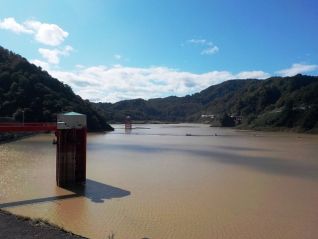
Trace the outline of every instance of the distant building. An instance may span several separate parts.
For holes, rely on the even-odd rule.
[[[215,117],[215,115],[211,114],[203,114],[202,113],[201,118],[207,118],[214,119]]]
[[[243,120],[243,117],[241,116],[236,116],[232,115],[230,116],[235,122],[235,124],[241,124],[242,120]]]

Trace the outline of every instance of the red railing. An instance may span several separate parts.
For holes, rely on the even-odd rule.
[[[39,132],[52,131],[56,131],[57,127],[57,124],[55,123],[2,123],[1,121],[0,126],[0,132]]]

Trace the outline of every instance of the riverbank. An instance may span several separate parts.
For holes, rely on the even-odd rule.
[[[296,127],[289,128],[287,127],[272,127],[268,126],[266,127],[254,126],[243,124],[244,125],[239,125],[232,127],[223,127],[226,128],[230,128],[240,130],[247,130],[265,132],[287,132],[291,133],[308,134],[318,134],[318,129],[317,127],[310,130],[306,130],[302,128]],[[213,128],[222,128],[222,126],[218,124],[210,124],[210,127]]]
[[[11,142],[22,139],[28,137],[30,137],[36,135],[36,133],[32,132],[27,133],[25,132],[21,133],[0,133],[0,144],[8,143]]]
[[[26,217],[18,216],[12,214],[5,211],[0,210],[0,234],[2,239],[9,239],[13,238],[18,239],[40,239],[44,238],[57,239],[83,239],[84,237],[79,236],[72,233],[64,230],[64,229],[57,226],[49,223],[40,219],[31,219]]]
[[[248,126],[246,125],[240,126],[241,125],[234,127],[235,129],[244,130],[249,130],[267,132],[287,132],[291,133],[308,134],[318,134],[318,128],[314,128],[310,130],[305,130],[301,128],[297,128],[277,127],[262,127]]]

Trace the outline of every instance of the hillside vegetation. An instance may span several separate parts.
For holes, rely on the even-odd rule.
[[[56,122],[56,114],[63,112],[74,111],[88,115],[87,116],[88,129],[91,131],[100,131],[113,130],[106,122],[106,118],[94,109],[89,101],[85,101],[79,96],[74,94],[71,88],[67,85],[50,76],[46,71],[41,70],[41,68],[29,63],[26,59],[5,49],[0,46],[0,117],[14,117],[15,120],[22,121],[22,112],[24,109],[25,122]]]
[[[227,116],[242,116],[242,120],[240,126],[244,128],[275,129],[292,129],[300,131],[317,131],[318,127],[318,77],[301,75],[297,75],[292,77],[274,77],[264,80],[249,79],[245,80],[230,80],[217,85],[214,85],[198,93],[181,97],[171,97],[146,100],[140,99],[122,101],[114,104],[106,103],[99,103],[95,104],[99,111],[103,114],[111,121],[118,122],[122,122],[126,115],[130,115],[134,121],[155,121],[178,122],[197,122],[208,121],[214,124],[216,120],[220,122]],[[201,115],[214,115],[215,119],[202,118]]]

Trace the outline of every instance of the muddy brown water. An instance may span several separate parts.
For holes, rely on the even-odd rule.
[[[125,131],[122,125],[115,125],[116,131],[106,134],[90,134],[88,138],[87,167],[87,185],[64,189],[56,187],[55,178],[55,147],[52,143],[52,135],[40,135],[0,146],[0,208],[19,215],[45,219],[75,233],[91,238],[105,238],[113,231],[116,239],[139,239],[144,237],[162,239],[209,239],[214,238],[225,239],[229,238],[256,239],[268,238],[309,239],[318,238],[318,136],[286,133],[267,133],[211,128],[206,125],[178,124],[180,125],[140,125],[130,131]]]

